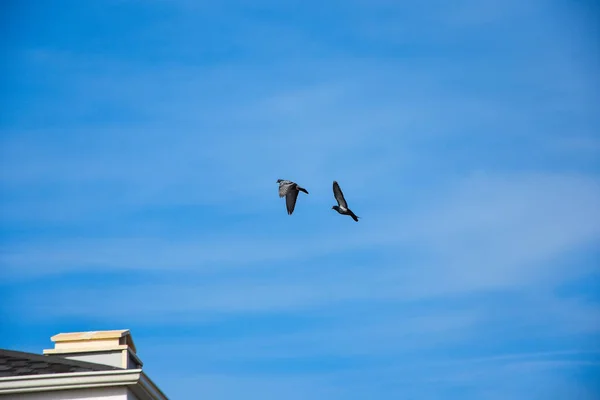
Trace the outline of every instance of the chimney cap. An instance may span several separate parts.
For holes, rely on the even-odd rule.
[[[55,343],[57,348],[62,346],[60,344],[66,345],[68,343],[86,342],[90,343],[95,341],[118,340],[119,345],[124,345],[130,348],[136,354],[136,349],[129,329],[124,329],[122,330],[90,331],[86,332],[80,332],[60,333],[51,337],[51,340]]]

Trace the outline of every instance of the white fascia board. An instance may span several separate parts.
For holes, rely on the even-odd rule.
[[[145,399],[160,400],[167,400],[167,398],[140,369],[133,369],[131,370],[119,370],[87,372],[66,373],[35,375],[30,375],[0,378],[0,394],[36,392],[88,388],[118,386],[132,386],[132,388],[139,385]]]

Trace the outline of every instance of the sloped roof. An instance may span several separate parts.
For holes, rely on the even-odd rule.
[[[46,355],[40,355],[31,353],[0,349],[0,377],[31,375],[56,374],[75,372],[87,372],[100,371],[121,370],[123,369],[107,365],[66,359],[58,356]]]

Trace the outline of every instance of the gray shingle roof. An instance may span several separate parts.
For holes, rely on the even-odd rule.
[[[0,377],[31,375],[54,374],[77,372],[87,372],[100,371],[121,370],[121,368],[100,364],[66,359],[61,357],[48,355],[42,355],[31,353],[0,349]]]

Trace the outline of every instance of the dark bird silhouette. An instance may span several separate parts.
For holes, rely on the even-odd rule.
[[[333,190],[334,196],[338,204],[337,206],[333,206],[332,209],[336,210],[339,213],[343,215],[348,215],[352,217],[354,221],[358,222],[358,218],[348,207],[347,203],[345,199],[342,191],[337,181],[333,181]]]
[[[278,179],[276,183],[279,183],[279,196],[280,198],[285,196],[286,200],[286,206],[288,215],[292,215],[294,210],[299,191],[301,191],[308,194],[308,191],[304,188],[300,187],[297,183],[287,180]]]

